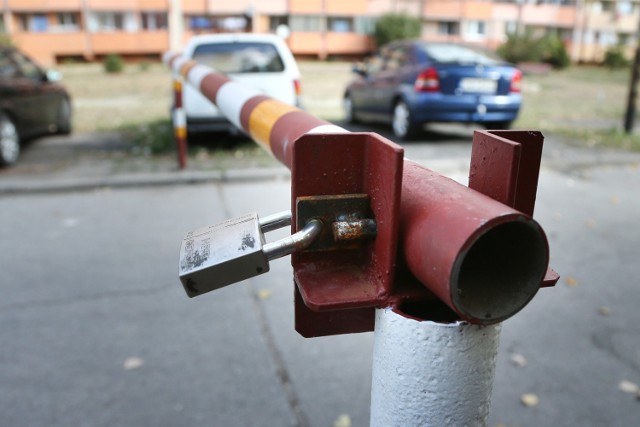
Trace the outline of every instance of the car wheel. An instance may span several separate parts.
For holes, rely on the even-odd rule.
[[[63,98],[60,103],[58,114],[57,129],[57,133],[63,135],[67,135],[71,134],[72,128],[72,119],[71,104],[69,99]]]
[[[513,122],[511,121],[497,121],[495,122],[486,122],[484,125],[485,128],[489,130],[507,130],[511,128]]]
[[[344,98],[343,99],[344,121],[347,123],[357,123],[357,119],[355,117],[352,99],[351,98],[349,94],[346,94]]]
[[[399,140],[409,140],[417,134],[420,128],[417,124],[412,121],[410,109],[404,101],[400,101],[395,104],[393,111],[392,124],[393,133]]]
[[[0,114],[0,166],[6,166],[14,164],[18,159],[20,152],[20,139],[16,127],[10,118],[4,114]]]

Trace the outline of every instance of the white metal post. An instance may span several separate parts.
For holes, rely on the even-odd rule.
[[[371,427],[450,426],[487,426],[489,410],[501,325],[482,326],[472,325],[465,322],[441,323],[414,320],[397,313],[390,309],[376,309],[372,380],[371,417]]]

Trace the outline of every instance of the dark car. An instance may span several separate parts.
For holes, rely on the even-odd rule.
[[[391,123],[395,136],[401,139],[408,139],[420,131],[424,124],[431,122],[452,122],[479,123],[488,128],[497,129],[509,128],[518,115],[522,100],[520,89],[522,74],[516,67],[500,59],[491,52],[477,47],[451,43],[431,43],[423,41],[400,41],[383,46],[379,53],[353,70],[359,75],[346,89],[344,96],[345,119],[350,122],[359,120]]]
[[[17,161],[20,151],[20,144],[27,139],[36,136],[50,133],[67,134],[71,132],[71,106],[70,97],[65,88],[56,82],[60,77],[60,73],[53,71],[46,72],[26,56],[11,47],[0,47],[0,166],[10,165]]]

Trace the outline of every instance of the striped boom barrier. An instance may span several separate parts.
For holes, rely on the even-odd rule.
[[[304,134],[335,133],[348,133],[345,129],[318,118],[298,108],[264,95],[260,91],[235,82],[228,77],[192,60],[185,59],[180,54],[166,53],[162,59],[172,69],[174,73],[199,90],[206,98],[210,100],[233,125],[247,133],[258,143],[273,154],[276,158],[290,169],[292,165],[292,142]]]
[[[183,79],[179,76],[175,76],[173,82],[174,102],[173,117],[174,137],[176,142],[178,163],[179,169],[184,169],[187,164],[187,141],[186,118],[186,113],[184,110],[182,98],[183,84]]]
[[[476,179],[475,190],[457,183],[405,158],[401,168],[401,197],[397,221],[394,215],[382,218],[374,211],[380,222],[395,221],[401,223],[387,239],[397,240],[401,246],[404,262],[413,276],[464,320],[479,324],[497,323],[515,314],[529,302],[541,285],[552,286],[558,279],[557,274],[545,275],[549,257],[547,240],[541,227],[531,218],[537,185],[538,171],[541,156],[542,136],[539,132],[512,131],[491,133],[476,131],[474,138],[474,149],[478,138],[478,155],[472,156],[473,173],[483,172],[481,180]],[[305,170],[297,173],[310,175],[316,172],[311,163],[337,163],[341,154],[336,154],[336,148],[351,142],[353,133],[292,106],[264,95],[259,90],[240,84],[223,74],[178,54],[167,52],[162,59],[170,68],[209,99],[235,126],[244,131],[292,171],[292,194],[296,192],[296,172],[294,168],[294,142],[316,135],[325,135],[327,149],[319,148],[304,159]],[[352,299],[332,301],[333,296],[304,294],[305,303],[316,311],[373,306],[401,305],[405,300],[393,293],[393,274],[386,274],[388,280],[376,289],[375,295],[361,292],[362,300]],[[515,210],[513,202],[487,196],[497,185],[507,193],[530,199],[528,203],[518,202],[530,207],[530,212]],[[336,178],[327,181],[329,187],[337,187],[354,165],[343,162],[341,169],[330,174]],[[330,194],[325,186],[321,191],[294,195],[301,196]],[[348,160],[366,156],[375,149],[366,148]],[[498,162],[490,167],[482,163],[489,154]],[[375,155],[373,165],[380,165],[384,155]],[[389,165],[368,175],[374,177],[385,171]],[[385,203],[399,194],[384,194]],[[363,188],[368,188],[372,178],[367,178]],[[517,240],[521,243],[517,251],[513,246]],[[295,277],[302,277],[305,271],[298,271]],[[386,270],[396,269],[393,261]],[[484,266],[491,265],[490,274]],[[395,253],[395,245],[388,248]],[[297,256],[294,252],[294,267]]]

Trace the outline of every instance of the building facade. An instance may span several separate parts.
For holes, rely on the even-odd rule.
[[[622,45],[630,56],[635,46],[640,16],[640,0],[348,0],[236,0],[232,2],[217,0],[180,0],[185,41],[194,34],[217,32],[272,32],[284,25],[289,29],[288,43],[295,55],[323,58],[331,56],[360,56],[374,50],[373,32],[376,18],[387,12],[401,12],[420,17],[423,24],[422,38],[434,41],[460,41],[495,48],[505,41],[508,34],[528,29],[540,34],[554,33],[562,39],[574,61],[597,62],[611,46]],[[0,34],[38,61],[48,65],[67,59],[94,60],[110,53],[133,57],[156,57],[169,48],[169,11],[176,0],[1,0]]]

